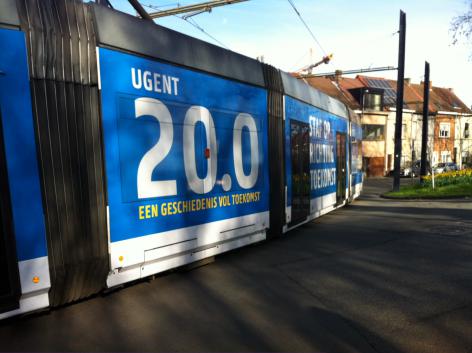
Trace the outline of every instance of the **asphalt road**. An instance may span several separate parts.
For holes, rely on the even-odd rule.
[[[218,257],[214,263],[191,271],[170,273],[117,291],[45,313],[0,322],[0,350],[7,351],[259,351],[380,352],[411,352],[472,353],[472,200],[416,201],[395,201],[382,199],[377,195],[389,188],[392,179],[369,179],[362,198],[350,206],[327,215],[290,233],[284,237],[246,248]]]

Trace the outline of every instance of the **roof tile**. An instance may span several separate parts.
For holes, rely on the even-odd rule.
[[[354,78],[340,77],[338,76],[305,78],[304,80],[313,87],[331,96],[340,100],[346,104],[352,109],[359,109],[360,105],[348,90],[362,87],[383,88],[389,92],[384,99],[386,103],[386,109],[395,105],[395,98],[397,87],[397,81],[380,77],[359,75]],[[430,95],[429,110],[432,112],[444,111],[460,113],[471,114],[472,110],[467,107],[455,94],[452,89],[433,86],[430,90]],[[404,107],[420,113],[423,108],[423,83],[416,84],[406,81],[404,85]]]

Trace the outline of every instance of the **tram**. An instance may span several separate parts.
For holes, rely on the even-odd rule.
[[[0,319],[75,301],[103,290],[223,253],[230,250],[287,233],[292,229],[350,202],[360,194],[362,188],[361,155],[360,144],[362,135],[359,118],[341,102],[322,93],[274,67],[101,5],[71,0],[3,0],[0,4],[0,150],[1,223],[0,252]]]

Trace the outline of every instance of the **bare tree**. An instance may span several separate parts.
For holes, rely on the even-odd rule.
[[[453,39],[453,44],[458,43],[461,39],[465,39],[466,42],[472,41],[472,0],[465,0],[468,4],[468,10],[464,14],[454,17],[452,20],[450,29],[452,33]]]

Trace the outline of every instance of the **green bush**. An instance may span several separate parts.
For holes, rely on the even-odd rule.
[[[472,169],[466,169],[458,171],[452,171],[436,175],[435,176],[435,186],[439,187],[441,186],[461,184],[472,184]],[[425,188],[426,187],[432,187],[432,175],[423,178]]]

